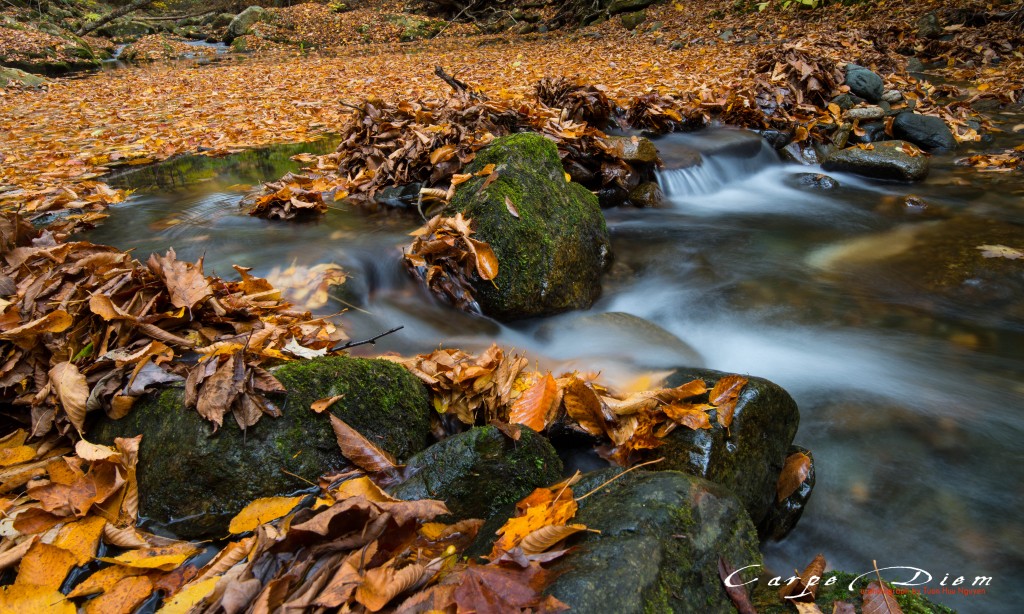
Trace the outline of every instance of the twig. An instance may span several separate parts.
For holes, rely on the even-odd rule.
[[[338,351],[362,345],[373,344],[379,339],[385,336],[396,332],[404,328],[404,325],[392,329],[365,340],[353,342],[349,342],[345,344],[332,348],[331,351]]]
[[[577,498],[576,501],[578,502],[597,492],[612,482],[632,471],[641,467],[661,462],[661,461],[665,460],[664,457],[642,463],[629,468],[599,485],[587,493]]]
[[[450,75],[449,76],[440,65],[435,65],[434,74],[444,81],[457,93],[464,93],[474,100],[487,100],[486,96],[480,93],[469,90],[469,86],[465,83]]]
[[[438,32],[434,37],[435,38],[439,36],[453,23],[464,13],[470,8],[471,8],[476,4],[476,0],[475,0],[463,8],[453,19],[446,23],[444,27],[440,30]]]

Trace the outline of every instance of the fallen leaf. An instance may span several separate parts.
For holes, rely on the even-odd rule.
[[[552,418],[560,400],[558,386],[551,374],[547,373],[519,397],[512,406],[509,413],[509,421],[513,423],[522,424],[529,427],[535,431],[540,432],[545,429]]]
[[[76,366],[69,362],[62,362],[51,368],[49,372],[49,380],[70,422],[80,434],[84,431],[84,425],[87,408],[87,401],[89,397],[89,387],[85,377],[81,374]]]
[[[1013,248],[1003,245],[979,245],[976,249],[981,250],[984,258],[1004,258],[1014,260],[1024,258],[1024,250]]]
[[[811,461],[810,457],[803,453],[798,452],[790,455],[786,459],[777,483],[777,501],[781,502],[796,492],[799,488],[806,480],[810,472],[811,465]]]
[[[504,198],[504,202],[508,211],[514,218],[519,219],[520,216],[518,210],[507,194]]]
[[[360,433],[331,413],[330,420],[338,443],[343,455],[356,466],[371,473],[397,474],[398,465],[392,456],[379,448]]]
[[[293,497],[269,497],[256,499],[245,506],[230,522],[228,530],[232,535],[251,531],[260,525],[284,516],[290,512],[305,497],[301,496]]]
[[[346,395],[342,394],[314,401],[311,405],[312,410],[317,413],[321,413],[327,409],[336,402]]]

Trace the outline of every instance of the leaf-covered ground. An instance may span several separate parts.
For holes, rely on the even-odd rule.
[[[979,138],[971,102],[1020,103],[1024,79],[1019,23],[994,17],[1006,8],[995,2],[922,1],[800,11],[737,12],[732,2],[670,3],[648,8],[646,21],[630,32],[617,18],[583,30],[541,34],[469,36],[470,27],[456,23],[435,40],[395,45],[404,28],[380,7],[338,14],[316,4],[278,11],[295,39],[314,41],[321,51],[261,54],[203,66],[160,63],[51,82],[44,89],[0,89],[0,207],[20,215],[3,217],[3,296],[3,375],[20,400],[23,426],[0,433],[0,531],[0,569],[19,567],[15,581],[0,592],[0,610],[44,606],[93,611],[131,611],[157,590],[172,596],[169,611],[186,611],[195,604],[232,611],[285,605],[380,609],[409,600],[409,611],[528,608],[555,610],[560,605],[540,597],[542,562],[559,555],[558,543],[582,527],[571,525],[575,504],[569,483],[538,490],[522,501],[486,566],[458,563],[458,552],[480,526],[432,522],[445,508],[438,502],[394,502],[365,477],[325,479],[318,497],[253,502],[233,523],[233,540],[205,567],[184,564],[200,548],[136,531],[138,494],[134,479],[138,439],[99,447],[79,438],[86,411],[128,412],[133,401],[100,381],[108,375],[143,384],[174,368],[183,352],[194,349],[207,356],[201,368],[178,369],[191,388],[197,410],[215,423],[228,417],[248,425],[276,408],[259,406],[256,383],[273,386],[260,365],[301,349],[324,351],[340,338],[329,324],[288,308],[270,284],[241,272],[242,282],[206,278],[199,263],[178,262],[172,252],[144,265],[113,249],[68,240],[75,220],[45,232],[27,227],[25,217],[59,208],[96,212],[126,197],[102,182],[103,174],[117,166],[146,164],[181,154],[219,155],[243,148],[345,132],[347,123],[373,109],[399,109],[413,100],[444,100],[450,89],[434,72],[437,65],[487,94],[495,108],[514,109],[553,125],[552,134],[566,139],[565,118],[535,114],[535,85],[545,77],[565,77],[594,86],[638,123],[717,119],[758,127],[791,128],[802,139],[836,114],[827,104],[837,68],[850,61],[877,69],[889,86],[915,98],[918,111],[942,117],[963,142]],[[672,389],[610,391],[589,375],[530,372],[525,360],[493,348],[476,357],[451,349],[400,361],[431,387],[435,406],[469,424],[498,420],[507,436],[517,437],[516,422],[542,430],[560,415],[578,430],[606,440],[605,456],[625,465],[673,428],[727,427],[744,378],[725,378],[710,390],[700,380]],[[480,273],[498,265],[457,226],[456,232],[424,234],[422,242],[450,240],[466,249],[457,262]],[[58,592],[72,568],[93,561],[101,542],[118,549],[68,594]],[[934,63],[929,73],[959,85],[932,86],[909,77],[903,51]],[[916,19],[936,9],[948,24],[939,38],[920,37]],[[779,484],[780,498],[808,475],[807,461],[795,456]],[[350,458],[378,456],[341,426],[338,445]],[[966,162],[981,169],[1019,167],[1018,151]],[[452,158],[457,142],[422,151],[423,164],[439,165]],[[331,540],[338,548],[329,552],[299,548],[311,539]],[[43,43],[23,40],[3,28],[0,45]],[[286,185],[291,206],[308,206]]]
[[[920,50],[919,55],[950,65],[932,73],[969,85],[956,93],[1008,102],[1019,100],[1024,83],[1020,33],[1013,23],[993,20],[980,27],[954,27],[951,42],[917,37],[915,20],[929,10],[942,8],[946,3],[922,1],[911,6],[832,7],[810,12],[737,13],[725,2],[658,5],[649,9],[646,23],[628,32],[616,18],[593,28],[524,37],[498,36],[450,37],[401,45],[390,43],[335,47],[313,54],[255,56],[209,66],[154,65],[100,73],[81,79],[55,80],[44,91],[0,90],[0,129],[6,138],[0,157],[0,205],[30,211],[60,208],[96,208],[105,200],[80,184],[118,165],[147,163],[185,153],[215,154],[272,143],[307,140],[321,133],[339,131],[355,106],[368,97],[394,101],[436,96],[448,87],[432,74],[436,64],[498,99],[529,99],[540,78],[563,76],[604,87],[609,97],[622,104],[652,91],[668,95],[681,110],[690,112],[736,105],[755,107],[758,92],[788,87],[792,71],[819,71],[805,60],[835,64],[850,61],[877,68],[893,87],[918,90],[927,98],[935,89],[910,80],[905,71],[906,58],[895,51]],[[941,108],[925,103],[918,110],[943,116],[961,138],[976,138],[966,123],[970,108],[958,102]],[[784,45],[796,46],[800,57],[790,67]],[[986,3],[963,3],[985,11]],[[718,35],[732,29],[728,43]]]

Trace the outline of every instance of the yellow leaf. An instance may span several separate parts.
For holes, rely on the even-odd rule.
[[[105,592],[109,590],[126,577],[141,575],[151,572],[145,569],[113,565],[98,570],[75,587],[68,595],[71,599]]]
[[[54,614],[75,614],[76,610],[74,604],[67,600],[64,595],[54,589],[36,585],[22,585],[17,584],[0,588],[0,612],[7,614],[37,614],[41,613]]]
[[[38,319],[0,334],[0,339],[17,339],[18,337],[34,335],[45,333],[55,333],[62,332],[71,326],[73,322],[72,316],[66,312],[61,310],[56,310]]]
[[[7,467],[23,463],[32,460],[36,454],[36,450],[29,446],[19,446],[11,448],[0,448],[0,467]]]
[[[103,594],[86,602],[83,607],[83,614],[90,614],[127,613],[134,612],[153,591],[153,584],[148,576],[140,576],[125,577]]]
[[[20,562],[18,573],[15,583],[23,585],[33,585],[58,590],[63,583],[68,573],[75,565],[75,555],[62,548],[53,545],[40,542],[35,542]]]
[[[340,501],[344,499],[358,496],[362,496],[369,501],[376,502],[391,502],[398,501],[386,493],[366,476],[360,477],[342,482],[333,493],[336,500]]]
[[[190,610],[212,592],[221,577],[213,577],[185,587],[174,596],[171,600],[166,602],[157,612],[157,614],[184,614]]]
[[[435,165],[440,162],[448,160],[455,154],[456,148],[454,144],[447,144],[432,151],[430,155],[430,162]]]
[[[74,555],[76,564],[80,566],[90,561],[96,554],[100,538],[107,520],[99,516],[89,516],[79,521],[67,524],[61,528],[53,544],[68,551]]]
[[[344,397],[344,395],[336,395],[334,396],[322,399],[316,401],[311,404],[311,409],[316,413],[321,413],[327,409],[340,399]]]
[[[260,525],[284,516],[294,508],[304,497],[297,496],[295,497],[271,497],[256,499],[243,508],[231,521],[228,529],[231,534],[238,534],[252,530]]]
[[[180,543],[174,545],[133,550],[112,558],[108,557],[100,558],[102,561],[130,567],[148,569],[158,569],[164,571],[174,570],[190,557],[197,553],[200,549],[191,543]]]

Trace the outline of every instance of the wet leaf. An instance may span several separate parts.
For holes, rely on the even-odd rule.
[[[83,609],[84,614],[106,614],[112,612],[134,612],[148,597],[153,591],[153,584],[149,577],[140,575],[122,578],[108,590],[96,597],[85,602]]]
[[[536,554],[544,552],[571,536],[587,529],[586,525],[576,524],[567,525],[548,525],[537,529],[525,536],[519,544],[525,554]]]
[[[175,545],[146,548],[132,550],[115,557],[107,557],[98,559],[106,562],[124,566],[146,569],[158,569],[164,571],[169,571],[177,567],[190,557],[199,552],[199,548],[189,543],[180,543]]]
[[[560,396],[558,386],[552,375],[548,373],[522,394],[511,407],[509,414],[509,421],[513,423],[522,424],[538,432],[543,431],[549,423],[558,407]]]
[[[0,587],[0,610],[6,614],[37,614],[44,612],[51,614],[76,614],[76,609],[74,604],[66,599],[64,595],[54,589],[38,585],[27,585],[15,584],[10,586]]]
[[[260,525],[284,516],[290,512],[305,497],[301,496],[293,497],[270,497],[256,499],[245,506],[230,522],[228,530],[232,535],[251,531]]]
[[[748,382],[747,378],[737,375],[726,375],[719,379],[709,394],[709,403],[717,407],[717,420],[719,424],[726,428],[730,427],[737,402],[742,391]]]
[[[36,541],[24,556],[20,563],[15,584],[32,585],[55,590],[59,589],[70,571],[76,564],[76,555],[60,547]]]
[[[169,249],[166,255],[160,256],[155,254],[151,255],[148,264],[151,270],[162,277],[169,291],[171,303],[176,307],[191,309],[211,296],[214,292],[202,272],[202,258],[195,264],[178,261],[174,249]]]
[[[805,454],[799,452],[789,455],[786,459],[778,480],[776,489],[777,501],[781,502],[796,492],[799,488],[806,480],[810,472],[811,464],[811,458]]]
[[[864,614],[904,614],[896,600],[891,588],[874,580],[862,592],[863,601],[862,610]]]
[[[81,520],[64,525],[52,544],[69,552],[74,556],[75,564],[81,566],[89,562],[96,554],[106,521],[101,516],[90,516]]]
[[[163,604],[156,614],[186,614],[191,610],[205,598],[212,593],[217,584],[220,579],[219,577],[214,577],[188,585]]]
[[[981,250],[983,258],[1003,258],[1015,260],[1024,258],[1024,250],[1013,248],[1003,245],[979,245],[976,249]]]

